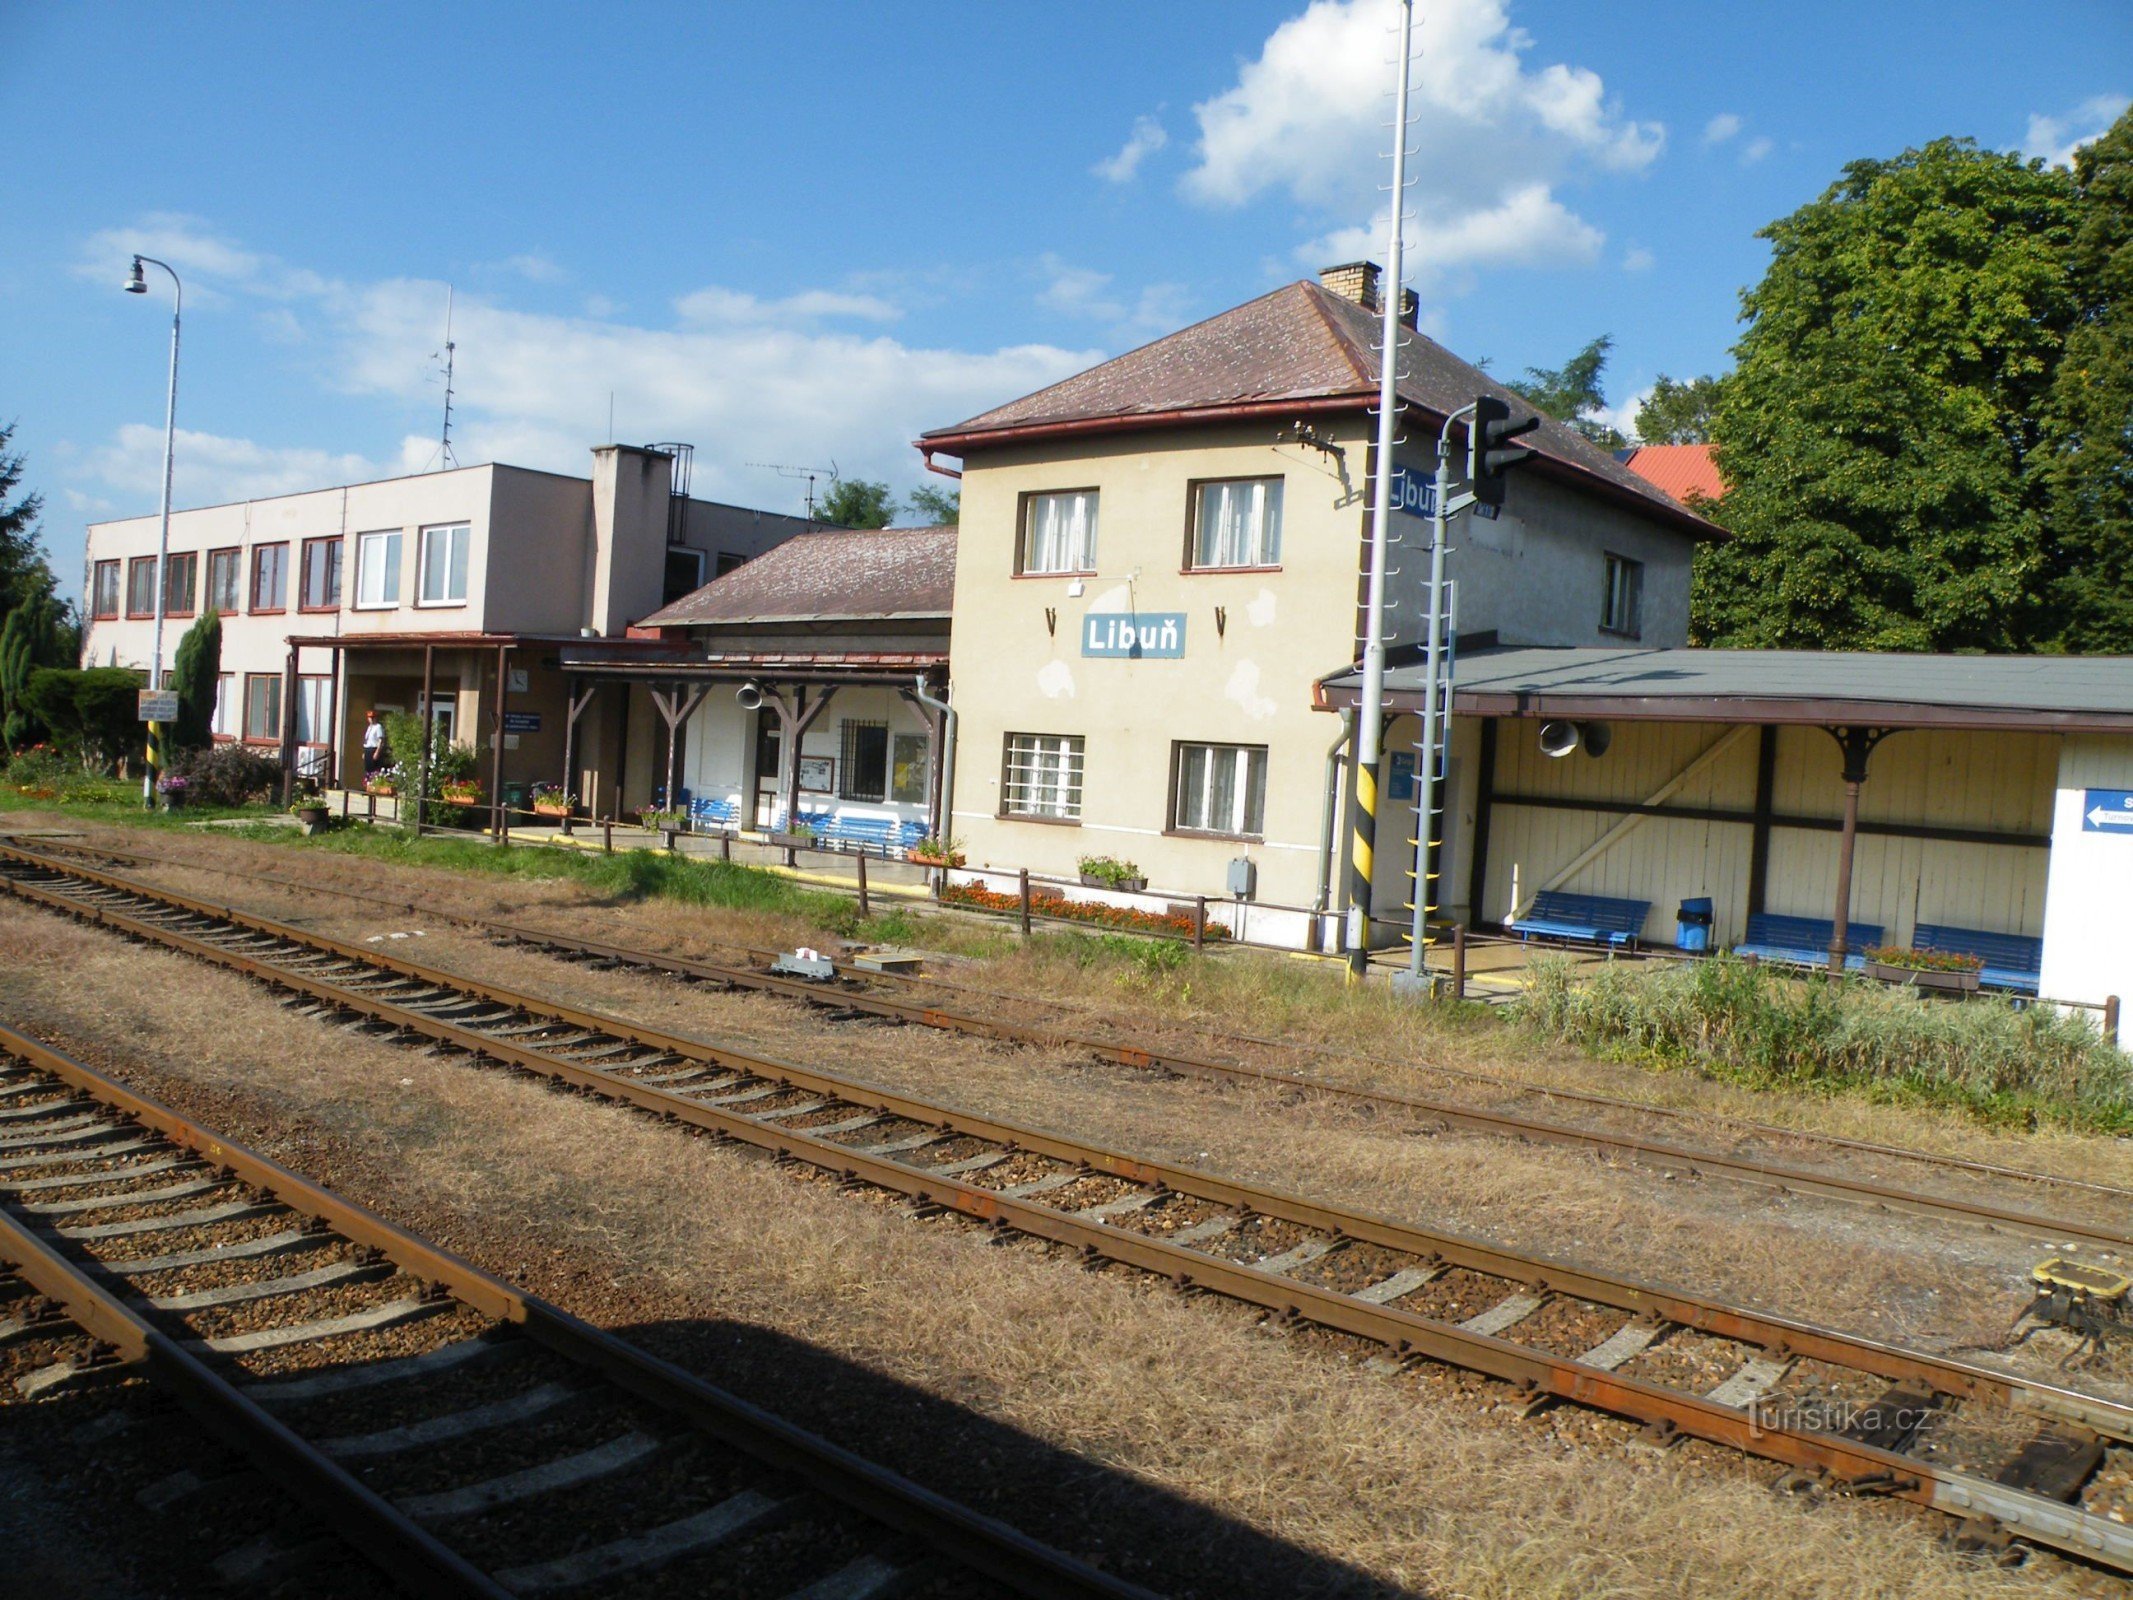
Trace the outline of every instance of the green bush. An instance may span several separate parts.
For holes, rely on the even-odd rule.
[[[78,766],[69,762],[48,745],[39,744],[17,752],[7,764],[6,783],[13,788],[47,790],[56,789],[78,773]]]
[[[1530,967],[1520,1023],[1533,1032],[1665,1066],[1693,1066],[1754,1083],[1847,1086],[1967,1108],[1992,1120],[2049,1121],[2112,1131],[2133,1131],[2133,1058],[2103,1039],[2087,1016],[1987,995],[1958,1002],[1930,999],[1910,988],[1750,964],[1725,955],[1699,962],[1611,962],[1581,973],[1565,955],[1542,955]]]
[[[145,726],[138,721],[138,695],[144,675],[127,668],[38,668],[30,674],[22,699],[27,709],[52,735],[52,743],[64,754],[74,757],[86,771],[109,771],[127,753],[145,753]]]

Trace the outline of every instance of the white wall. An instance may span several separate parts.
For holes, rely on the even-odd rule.
[[[745,799],[756,717],[738,706],[732,684],[714,685],[687,725],[682,782],[696,797],[741,801],[744,826],[753,826]],[[891,797],[898,737],[926,738],[927,724],[895,691],[883,688],[845,688],[839,690],[802,739],[801,755],[842,761],[842,721],[848,719],[887,723],[890,739]],[[846,799],[835,793],[802,789],[800,804],[803,811],[825,810],[843,818],[928,822],[929,812],[924,799],[900,802],[889,796],[878,802]],[[663,727],[658,735],[664,752]]]
[[[2059,762],[2043,930],[2044,944],[2040,993],[2051,998],[2099,1002],[2111,994],[2133,1000],[2133,828],[2091,830],[2086,825],[2092,789],[2133,790],[2133,739],[2100,736],[2067,738]],[[2129,1041],[2122,1021],[2119,1042]]]

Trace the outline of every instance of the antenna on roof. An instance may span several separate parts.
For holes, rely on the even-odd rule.
[[[454,369],[456,346],[452,336],[452,326],[455,292],[453,286],[448,285],[446,336],[442,353],[444,365],[444,408],[440,452],[440,470],[450,470],[458,466],[451,442]]]
[[[834,462],[828,468],[768,463],[746,463],[751,467],[776,471],[782,478],[805,479],[807,486],[805,494],[806,516],[809,521],[814,521],[815,487],[817,477],[827,477],[834,482],[839,477],[839,471]]]

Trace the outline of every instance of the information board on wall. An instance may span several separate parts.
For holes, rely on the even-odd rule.
[[[2084,792],[2082,831],[2121,833],[2133,837],[2133,790],[2089,788]]]

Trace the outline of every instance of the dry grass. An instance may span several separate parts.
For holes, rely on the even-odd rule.
[[[2027,1132],[1991,1127],[1961,1113],[1807,1089],[1757,1088],[1616,1062],[1512,1034],[1490,1018],[1413,1006],[1378,985],[1351,993],[1326,964],[1239,950],[1188,963],[1171,972],[1151,970],[1086,935],[1062,933],[1029,944],[963,918],[920,916],[916,932],[927,946],[961,953],[936,967],[957,980],[1079,1007],[1087,1017],[1145,1034],[1153,1027],[1196,1039],[1203,1053],[1228,1053],[1295,1070],[1294,1054],[1231,1049],[1214,1037],[1236,1030],[1335,1053],[1310,1055],[1307,1070],[1332,1082],[1517,1105],[1551,1116],[1572,1116],[1569,1107],[1447,1079],[1431,1065],[1485,1072],[1511,1083],[1589,1091],[1695,1114],[1662,1136],[1722,1147],[1733,1137],[1703,1116],[1734,1118],[2133,1187],[2133,1142],[2058,1130]],[[139,833],[95,823],[17,813],[3,821],[77,826],[94,839],[190,860],[211,873],[219,864],[304,877],[324,887],[360,888],[468,914],[538,922],[657,950],[714,958],[744,945],[787,947],[822,935],[804,919],[767,912],[716,911],[659,900],[603,900],[575,881],[493,877],[284,848],[200,831]],[[224,880],[226,897],[265,905],[259,884]],[[295,915],[318,915],[320,903],[307,897],[287,904]]]
[[[360,1197],[503,1270],[581,1289],[565,1299],[626,1303],[632,1320],[722,1319],[780,1330],[1128,1475],[1091,1514],[1116,1548],[1133,1542],[1138,1481],[1411,1590],[1446,1596],[1705,1596],[1980,1597],[2079,1592],[2069,1570],[2044,1560],[2013,1574],[1978,1568],[1943,1550],[1936,1523],[1895,1507],[1836,1503],[1805,1512],[1771,1497],[1765,1472],[1692,1447],[1660,1458],[1622,1448],[1626,1430],[1571,1410],[1521,1425],[1440,1374],[1397,1383],[1363,1379],[1306,1348],[1255,1334],[1233,1307],[1172,1301],[1113,1274],[1088,1274],[1027,1251],[988,1249],[958,1226],[918,1225],[608,1109],[303,1023],[242,980],[12,906],[0,906],[0,999],[10,1017],[152,1065],[202,1091],[235,1092],[275,1122],[307,1122],[277,1152],[303,1166],[347,1148]],[[1151,1575],[1182,1593],[1275,1593],[1215,1547],[1153,1550]],[[953,1487],[955,1464],[919,1458],[897,1464]]]

